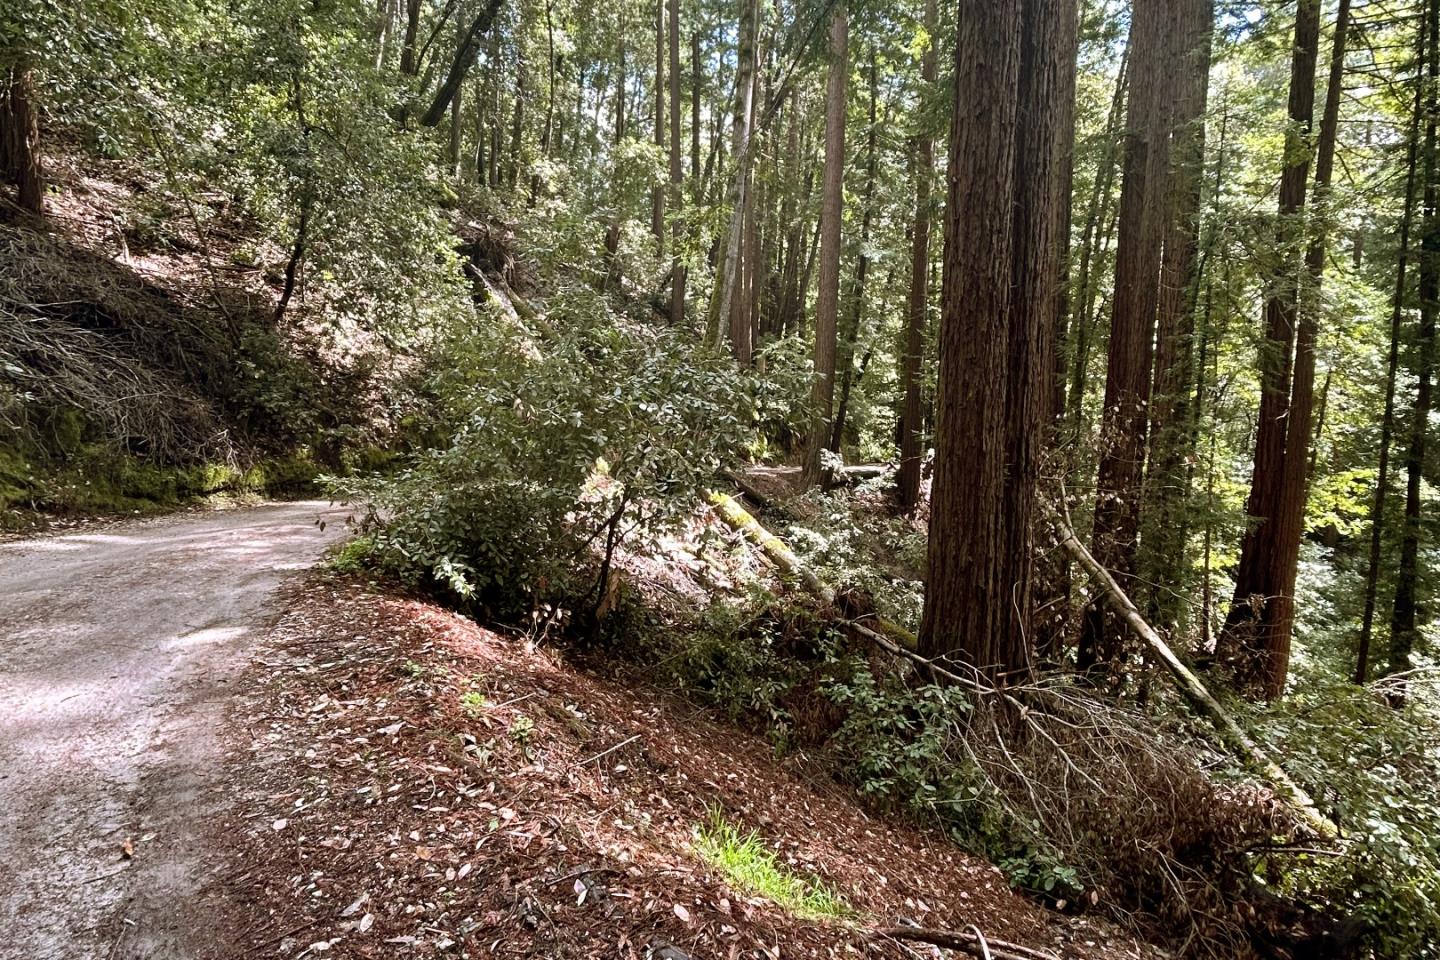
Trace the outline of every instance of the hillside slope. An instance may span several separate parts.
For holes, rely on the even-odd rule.
[[[239,891],[245,915],[267,918],[242,938],[244,956],[277,947],[284,956],[360,957],[454,955],[517,957],[929,957],[933,948],[875,936],[871,928],[907,924],[962,930],[973,924],[984,936],[1081,959],[1161,956],[1100,922],[1049,912],[1011,892],[997,868],[961,853],[942,836],[872,814],[801,755],[778,761],[766,742],[631,678],[612,680],[580,670],[552,651],[493,632],[443,608],[330,576],[312,578],[274,633],[261,669],[265,693],[245,720],[232,780],[244,795],[239,823],[249,861]],[[742,880],[765,857],[753,845],[726,869],[716,865],[716,823],[724,823],[732,839],[753,832],[779,875],[823,894],[818,918],[806,899],[785,907]]]

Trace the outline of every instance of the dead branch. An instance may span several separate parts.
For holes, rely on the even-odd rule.
[[[1003,960],[1060,960],[1055,954],[984,936],[973,926],[967,931],[956,931],[906,926],[873,929],[872,933],[874,937],[925,943],[962,952],[975,957],[991,956]]]
[[[1335,839],[1339,835],[1336,826],[1320,813],[1312,799],[1239,725],[1205,686],[1143,618],[1138,609],[1107,570],[1099,564],[1077,537],[1068,523],[1052,508],[1051,517],[1056,526],[1062,545],[1081,564],[1100,586],[1109,603],[1136,636],[1146,643],[1167,669],[1177,687],[1190,703],[1211,722],[1225,746],[1255,772],[1267,780],[1307,827],[1322,839]]]

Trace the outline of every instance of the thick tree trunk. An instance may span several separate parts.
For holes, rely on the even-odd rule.
[[[1391,445],[1394,432],[1396,384],[1403,317],[1405,308],[1412,225],[1415,205],[1421,118],[1425,85],[1422,79],[1427,55],[1433,58],[1434,50],[1427,51],[1426,30],[1423,26],[1417,32],[1418,61],[1420,73],[1416,80],[1407,149],[1405,190],[1396,257],[1395,282],[1392,291],[1384,409],[1377,455],[1377,475],[1370,513],[1370,531],[1366,573],[1364,602],[1354,678],[1356,683],[1363,684],[1369,680],[1374,619],[1376,610],[1386,502],[1388,495]]]
[[[1167,42],[1174,25],[1170,0],[1136,0],[1131,28],[1130,93],[1127,111],[1111,325],[1092,548],[1098,561],[1122,579],[1135,574],[1151,382],[1152,349],[1158,300],[1161,247],[1165,231],[1164,201],[1168,158],[1168,78],[1174,71]],[[1083,669],[1103,664],[1118,674],[1122,669],[1123,633],[1099,604],[1092,603],[1084,618],[1078,662]]]
[[[16,185],[16,202],[21,209],[37,216],[43,215],[44,179],[40,156],[38,114],[35,105],[33,77],[30,69],[23,65],[11,69],[4,79],[4,88],[0,92],[0,160],[5,178]]]
[[[827,86],[825,131],[826,139],[821,218],[819,272],[815,321],[810,427],[801,484],[808,488],[822,481],[822,455],[830,435],[833,412],[843,201],[843,182],[848,74],[848,21],[844,0],[838,0],[830,28],[830,62]]]
[[[1418,285],[1420,313],[1414,374],[1417,382],[1406,462],[1407,486],[1399,565],[1397,571],[1387,674],[1402,673],[1412,668],[1411,658],[1417,634],[1417,590],[1420,577],[1419,555],[1422,485],[1435,359],[1436,313],[1440,306],[1440,218],[1437,214],[1437,118],[1440,108],[1440,5],[1440,1],[1428,0],[1426,13],[1431,54],[1427,63],[1426,126],[1423,161],[1423,213]]]
[[[915,210],[912,231],[911,272],[901,376],[903,396],[900,432],[900,459],[898,475],[898,501],[903,510],[912,511],[919,501],[921,474],[922,400],[921,389],[929,294],[929,243],[933,173],[933,137],[923,125],[916,138],[914,167],[915,187]],[[925,24],[929,43],[921,58],[920,75],[922,90],[927,92],[936,82],[935,36],[937,17],[936,0],[926,0]]]
[[[1349,20],[1350,0],[1339,0],[1329,83],[1315,159],[1314,225],[1304,261],[1307,278],[1301,281],[1297,307],[1296,353],[1289,411],[1281,487],[1276,504],[1274,545],[1268,578],[1273,590],[1266,614],[1268,630],[1255,678],[1264,695],[1272,699],[1283,693],[1288,670],[1294,615],[1294,594],[1307,499],[1314,404],[1315,353],[1319,337],[1320,291],[1328,237],[1329,195],[1333,173]]]
[[[1056,295],[1064,114],[1060,99],[1077,13],[1071,0],[973,0],[960,5],[956,49],[956,86],[945,231],[944,281],[939,347],[939,391],[936,410],[936,470],[932,492],[927,585],[919,652],[928,657],[958,656],[998,684],[1028,674],[1031,661],[1028,620],[1033,562],[1030,536],[1043,411],[1044,353]]]
[[[1280,581],[1288,526],[1281,507],[1288,494],[1285,464],[1288,448],[1308,445],[1311,383],[1296,384],[1296,321],[1303,262],[1303,216],[1310,172],[1309,134],[1312,126],[1321,3],[1317,0],[1300,0],[1297,13],[1289,102],[1290,125],[1286,139],[1286,163],[1281,178],[1275,246],[1280,264],[1265,307],[1266,341],[1261,359],[1262,389],[1251,490],[1246,508],[1251,525],[1243,539],[1234,595],[1219,644],[1222,658],[1231,661],[1241,686],[1254,685],[1264,696],[1277,696],[1282,690],[1287,669],[1293,600]],[[1308,367],[1309,380],[1313,381],[1313,329],[1307,343],[1300,343],[1300,364]],[[1299,432],[1294,445],[1288,443],[1287,433],[1292,426]],[[1295,410],[1294,400],[1303,399],[1306,409]],[[1302,431],[1295,421],[1298,414],[1306,418]]]
[[[655,22],[655,64],[653,121],[653,139],[658,150],[663,156],[667,149],[665,125],[665,62],[666,58],[665,29],[666,0],[654,0],[656,13]],[[652,232],[656,239],[657,251],[664,253],[664,225],[666,190],[664,186],[657,184],[652,191]]]

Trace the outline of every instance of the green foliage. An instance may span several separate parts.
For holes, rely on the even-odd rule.
[[[966,719],[973,709],[969,693],[957,687],[928,684],[910,687],[891,678],[877,678],[864,660],[855,659],[825,686],[826,694],[844,710],[845,720],[828,744],[837,753],[837,767],[865,793],[884,805],[897,806],[924,817],[937,819],[958,844],[992,859],[1016,887],[1058,898],[1072,896],[1084,888],[1078,871],[1059,856],[1040,823],[1021,821],[996,793],[993,783],[972,762],[956,760],[971,754],[963,745]]]
[[[1286,894],[1297,895],[1309,902],[1327,902],[1362,923],[1377,957],[1430,958],[1440,956],[1440,759],[1434,748],[1440,741],[1440,703],[1430,677],[1411,683],[1404,708],[1397,710],[1384,700],[1402,689],[1393,681],[1367,690],[1321,677],[1311,677],[1295,692],[1257,720],[1304,782],[1324,785],[1323,803],[1344,826],[1348,838],[1338,857],[1275,853],[1256,866],[1261,876]]]
[[[546,603],[596,601],[600,594],[589,572],[623,545],[646,542],[686,521],[722,463],[741,446],[745,433],[745,383],[725,359],[699,353],[683,332],[628,325],[611,313],[604,299],[587,288],[565,288],[552,298],[543,340],[504,316],[491,316],[449,342],[433,387],[443,408],[441,428],[451,438],[444,446],[419,453],[409,466],[384,479],[336,485],[342,492],[367,498],[389,520],[376,538],[379,552],[396,572],[438,585],[457,598],[481,603],[507,615],[524,614]]]
[[[362,535],[347,541],[337,547],[332,553],[328,561],[329,568],[336,573],[347,574],[359,573],[369,567],[373,561],[375,548],[374,536]]]
[[[710,819],[696,830],[693,848],[702,860],[717,870],[733,885],[743,891],[765,897],[794,915],[806,919],[840,919],[850,916],[853,912],[839,891],[815,877],[797,873],[785,866],[756,832],[744,833],[726,820],[717,808],[711,812]]]

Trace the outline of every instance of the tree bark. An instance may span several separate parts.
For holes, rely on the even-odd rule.
[[[43,216],[44,176],[40,158],[38,113],[35,107],[34,85],[32,71],[28,66],[23,65],[10,69],[0,94],[0,159],[5,177],[16,185],[16,202],[20,208],[36,216]]]
[[[732,125],[733,152],[735,168],[729,194],[731,210],[722,259],[716,277],[709,337],[712,343],[719,344],[722,330],[727,332],[732,354],[744,366],[751,362],[753,348],[748,320],[742,311],[737,314],[737,302],[743,277],[743,257],[744,221],[750,178],[754,109],[754,91],[753,74],[756,68],[756,38],[758,7],[756,0],[739,0],[736,95]]]
[[[681,80],[679,0],[668,0],[669,38],[669,82],[670,102],[669,106],[670,140],[669,172],[671,199],[674,209],[672,216],[671,284],[671,304],[670,317],[672,324],[681,325],[685,318],[686,268],[682,258],[683,225],[679,216],[683,198],[681,107]]]
[[[1152,350],[1158,301],[1161,248],[1164,235],[1164,204],[1168,156],[1168,78],[1173,72],[1167,41],[1173,27],[1174,0],[1136,0],[1130,34],[1131,58],[1116,255],[1115,275],[1092,546],[1097,561],[1123,579],[1135,574],[1153,358]],[[1103,664],[1118,677],[1123,671],[1124,636],[1102,606],[1092,603],[1086,611],[1077,658],[1082,670]]]
[[[1240,687],[1252,686],[1264,696],[1273,697],[1282,692],[1288,665],[1293,598],[1281,583],[1289,524],[1282,504],[1297,491],[1287,490],[1286,451],[1309,445],[1309,394],[1313,388],[1313,327],[1300,338],[1297,369],[1297,314],[1303,263],[1303,217],[1310,171],[1309,135],[1312,126],[1320,25],[1320,0],[1299,0],[1289,98],[1290,125],[1286,136],[1286,162],[1281,178],[1275,246],[1280,263],[1265,308],[1266,342],[1262,349],[1262,391],[1251,489],[1246,509],[1251,525],[1243,539],[1234,595],[1219,642],[1221,657],[1231,663]],[[1293,427],[1299,433],[1292,444],[1286,433]],[[1304,416],[1303,430],[1295,420]]]
[[[877,144],[878,128],[878,67],[875,49],[872,44],[868,69],[869,103],[866,148],[866,177],[862,197],[861,249],[858,254],[851,299],[851,307],[837,362],[840,378],[840,395],[828,448],[836,454],[840,454],[852,390],[855,379],[854,365],[856,348],[864,319],[866,282],[870,260],[867,250],[870,241],[878,158]]]
[[[1378,462],[1376,484],[1371,505],[1369,547],[1366,570],[1364,602],[1354,678],[1357,684],[1365,684],[1369,678],[1374,619],[1376,608],[1386,501],[1388,496],[1391,445],[1394,432],[1396,382],[1399,363],[1399,349],[1405,305],[1413,216],[1415,206],[1421,119],[1425,86],[1423,79],[1427,55],[1434,58],[1434,50],[1427,51],[1426,29],[1423,25],[1417,32],[1417,56],[1418,70],[1407,144],[1405,190],[1397,246],[1395,280],[1392,292],[1384,409],[1377,455]]]
[[[844,0],[837,0],[830,29],[830,59],[826,98],[825,136],[826,140],[822,195],[819,268],[813,351],[813,374],[810,427],[802,476],[802,486],[808,488],[822,482],[822,454],[829,439],[833,413],[843,202],[843,183],[848,74],[848,21]]]
[[[447,72],[446,78],[420,122],[423,126],[436,127],[444,117],[451,100],[457,93],[474,60],[479,47],[479,40],[489,29],[498,13],[503,0],[487,0],[486,5],[471,23],[470,28],[466,31]]]
[[[1078,320],[1074,325],[1074,344],[1072,348],[1072,372],[1066,409],[1069,413],[1071,438],[1078,441],[1082,429],[1083,403],[1087,381],[1089,341],[1094,324],[1099,285],[1093,281],[1093,275],[1108,248],[1119,138],[1128,81],[1128,68],[1131,50],[1127,47],[1122,56],[1104,132],[1103,147],[1080,241],[1080,258],[1075,291],[1081,305]]]
[[[1152,445],[1147,479],[1147,519],[1141,553],[1150,617],[1165,632],[1178,626],[1189,581],[1187,503],[1194,442],[1189,406],[1192,398],[1194,313],[1200,264],[1198,256],[1205,145],[1205,120],[1214,18],[1213,0],[1182,0],[1177,34],[1179,62],[1174,65],[1179,77],[1171,122],[1172,140],[1157,314],[1157,327],[1149,433]]]
[[[418,74],[417,38],[421,7],[421,0],[406,0],[406,24],[402,43],[401,62],[401,72],[412,76]]]
[[[655,24],[655,58],[653,139],[658,150],[663,156],[667,149],[665,126],[665,62],[666,58],[665,29],[666,0],[654,0],[656,13]],[[657,184],[652,190],[652,232],[656,239],[657,251],[664,253],[664,225],[666,190],[664,186]]]
[[[1388,674],[1402,673],[1412,668],[1411,657],[1417,635],[1417,589],[1420,578],[1421,495],[1435,358],[1436,313],[1440,306],[1440,220],[1437,216],[1437,113],[1440,109],[1440,15],[1440,3],[1430,0],[1426,5],[1426,18],[1431,54],[1427,62],[1426,125],[1423,161],[1423,211],[1418,283],[1420,317],[1416,347],[1415,375],[1417,383],[1406,462],[1407,486],[1399,565],[1397,570],[1394,605],[1392,614]]]
[[[1059,103],[1077,14],[1072,0],[966,0],[959,9],[955,62],[956,85],[947,199],[936,428],[936,468],[932,491],[927,585],[920,641],[920,654],[933,658],[958,656],[997,685],[1029,674],[1032,654],[1027,634],[1033,561],[1030,541],[1044,397],[1043,348],[1054,316],[1065,107]]]

